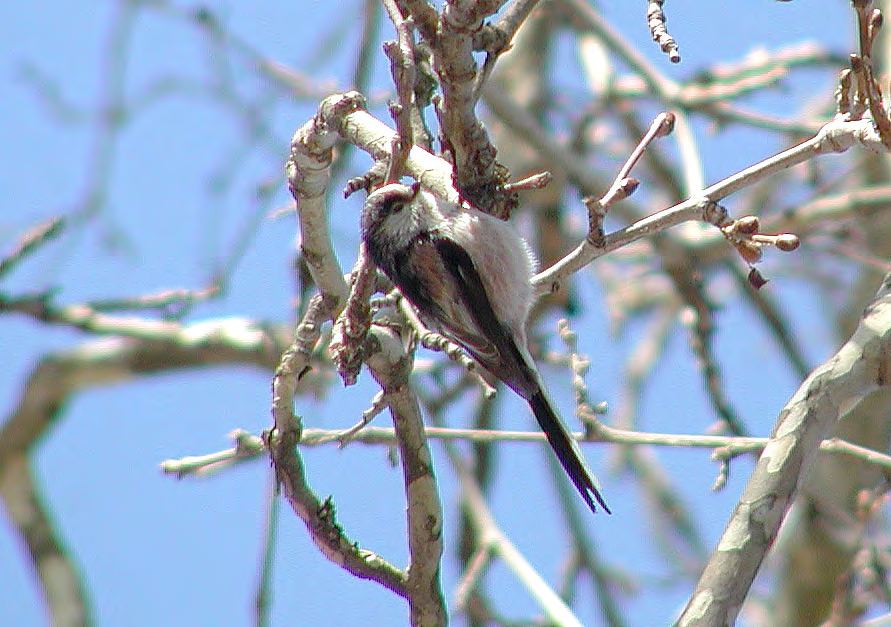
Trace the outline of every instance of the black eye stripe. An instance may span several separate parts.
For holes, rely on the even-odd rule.
[[[383,216],[388,216],[397,214],[402,212],[402,211],[410,206],[412,198],[407,197],[404,195],[399,195],[387,199],[380,209]]]

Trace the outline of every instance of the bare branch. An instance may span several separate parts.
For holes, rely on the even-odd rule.
[[[273,408],[274,428],[267,434],[266,441],[283,494],[296,514],[302,519],[316,545],[327,558],[358,577],[373,580],[403,597],[408,597],[406,574],[371,551],[360,549],[357,543],[350,540],[336,520],[334,505],[330,498],[321,502],[308,484],[302,461],[296,447],[301,438],[302,424],[292,409],[298,378],[306,363],[302,356],[305,350],[298,341],[284,353],[273,381]],[[322,305],[314,309],[311,305],[307,318],[314,312],[320,319],[329,314]],[[319,298],[314,302],[321,303],[323,299]]]
[[[22,236],[14,249],[0,260],[0,280],[16,267],[18,263],[43,245],[59,236],[64,228],[64,220],[60,217],[56,217],[36,226]]]
[[[82,390],[157,372],[210,365],[244,363],[271,370],[275,362],[275,356],[286,338],[282,329],[277,336],[268,329],[261,333],[255,325],[239,320],[221,320],[181,328],[169,335],[140,338],[105,338],[88,341],[73,349],[43,356],[23,385],[20,398],[0,428],[0,492],[11,521],[30,553],[54,622],[58,624],[85,624],[89,611],[87,598],[75,568],[68,558],[52,519],[44,510],[42,499],[30,474],[30,455],[35,445],[57,420],[69,400]]]
[[[416,75],[415,66],[415,51],[412,27],[414,23],[404,18],[395,0],[384,0],[384,4],[397,32],[397,42],[385,42],[384,49],[391,62],[391,72],[397,91],[399,101],[391,106],[391,111],[396,122],[398,132],[393,144],[392,153],[386,178],[387,183],[398,181],[402,174],[409,151],[415,142],[412,121],[413,114],[416,107],[414,95]]]
[[[4,458],[0,464],[0,497],[11,524],[29,553],[52,624],[57,625],[90,625],[92,620],[89,595],[76,565],[69,555],[63,540],[55,527],[51,508],[46,505],[38,488],[38,481],[32,474],[32,461],[24,453]]]
[[[639,182],[629,177],[631,171],[642,156],[647,147],[657,138],[665,137],[671,133],[674,126],[675,116],[670,113],[662,112],[655,118],[646,132],[619,171],[610,187],[599,199],[589,198],[582,199],[588,208],[589,218],[589,230],[588,237],[594,245],[602,245],[604,236],[603,227],[603,221],[610,206],[628,197],[637,189]]]
[[[282,328],[275,334],[270,334],[271,329],[261,330],[252,320],[224,319],[185,326],[170,334],[143,338],[102,338],[88,341],[73,349],[47,355],[37,364],[24,385],[17,405],[3,423],[0,433],[0,468],[8,456],[21,453],[33,445],[58,416],[67,401],[81,390],[131,379],[135,376],[200,366],[243,363],[255,365],[268,371],[273,369],[286,336]]]
[[[410,608],[412,626],[446,625],[448,620],[439,577],[443,545],[442,530],[443,516],[419,404],[409,385],[410,370],[407,366],[410,359],[405,353],[401,340],[391,330],[373,325],[370,341],[377,344],[378,350],[373,351],[366,362],[383,390],[392,415],[402,465],[407,501],[409,565],[406,571],[406,590]]]
[[[438,112],[443,140],[454,164],[454,183],[459,193],[476,207],[497,217],[506,218],[517,204],[516,195],[499,191],[504,181],[495,159],[496,151],[486,131],[476,115],[474,86],[478,68],[473,57],[473,36],[482,26],[483,19],[497,11],[504,0],[488,0],[480,2],[463,0],[445,4],[441,15],[438,36],[432,47],[434,52],[434,67],[442,86],[442,103]]]
[[[355,91],[345,97],[324,99],[315,117],[296,130],[291,143],[291,155],[286,165],[286,169],[291,193],[295,200],[300,221],[301,255],[306,261],[314,280],[322,292],[336,303],[336,312],[342,307],[347,295],[347,287],[333,249],[328,225],[326,196],[329,184],[333,147],[340,137],[338,133],[330,128],[327,122],[330,117],[340,117],[362,105],[362,99]]]
[[[346,305],[335,321],[328,350],[337,371],[347,386],[355,384],[362,362],[361,351],[371,322],[369,301],[374,290],[377,271],[366,255],[364,246],[361,246],[357,260],[350,278],[350,291]]]
[[[813,138],[750,167],[704,189],[700,195],[640,220],[625,228],[605,236],[602,246],[596,246],[586,239],[560,261],[534,277],[533,281],[539,294],[555,291],[565,278],[601,256],[637,240],[689,220],[705,221],[720,226],[726,224],[726,214],[716,203],[726,197],[756,182],[793,166],[821,155],[843,152],[857,145],[872,151],[881,152],[885,150],[874,127],[869,120],[845,122],[839,119],[825,125]]]
[[[865,396],[888,383],[888,374],[891,370],[891,275],[887,275],[875,299],[866,311],[854,335],[833,357],[811,373],[781,412],[767,444],[749,480],[742,496],[678,623],[682,626],[733,624],[757,571],[774,540],[787,510],[792,503],[822,441],[840,419],[856,407]]]
[[[275,463],[276,472],[286,498],[296,513],[305,523],[312,539],[327,558],[357,577],[375,581],[401,596],[408,597],[406,574],[373,552],[359,548],[358,543],[350,540],[337,522],[333,502],[330,498],[321,502],[307,483],[302,461],[295,448],[299,432],[295,427],[284,430],[277,427],[269,436],[268,445]]]
[[[273,591],[273,565],[276,552],[276,528],[280,511],[279,486],[274,475],[270,473],[269,487],[267,495],[267,508],[265,514],[262,536],[262,552],[255,596],[255,627],[266,627],[270,624],[271,606]]]
[[[668,32],[663,7],[664,0],[649,0],[647,8],[647,22],[653,39],[660,47],[662,51],[668,55],[669,59],[672,63],[679,63],[681,59],[678,49],[678,46],[673,36]]]
[[[455,447],[446,442],[445,448],[452,464],[456,469],[466,504],[465,510],[475,529],[480,551],[490,551],[493,557],[501,558],[542,609],[548,619],[559,625],[580,627],[581,624],[571,610],[538,573],[501,530],[488,507],[484,495]]]
[[[762,452],[770,438],[714,435],[655,433],[613,428],[601,423],[597,425],[595,433],[573,432],[572,437],[584,444],[619,444],[623,445],[683,448],[714,448],[713,459],[717,461],[729,460],[739,456]],[[236,430],[237,446],[217,452],[161,462],[161,468],[169,474],[202,476],[212,474],[218,466],[227,467],[238,461],[259,458],[266,454],[267,448],[261,437]],[[340,446],[346,436],[353,442],[369,445],[391,446],[397,439],[394,428],[366,426],[352,434],[354,427],[343,430],[304,428],[298,445],[302,447],[325,446],[335,444]],[[425,427],[427,438],[450,441],[455,440],[473,443],[547,443],[546,437],[541,431],[518,431],[437,427]],[[891,473],[891,456],[838,438],[830,438],[820,443],[819,452],[851,456]]]

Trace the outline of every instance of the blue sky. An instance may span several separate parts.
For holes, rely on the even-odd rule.
[[[79,393],[41,446],[33,463],[60,529],[87,581],[99,625],[248,625],[260,554],[262,525],[269,486],[269,464],[260,461],[210,479],[174,481],[157,471],[161,460],[227,448],[226,434],[237,426],[258,433],[269,424],[269,373],[244,367],[176,372]],[[281,174],[291,132],[314,113],[315,101],[283,102],[262,111],[268,138],[256,145],[245,144],[244,115],[200,93],[176,92],[142,107],[117,136],[105,203],[73,233],[22,265],[0,288],[11,294],[60,286],[59,301],[67,303],[204,285],[219,268],[233,268],[226,297],[198,309],[192,320],[235,315],[287,323],[293,286],[289,268],[295,234],[293,219],[268,216],[290,200]],[[101,100],[113,22],[121,9],[119,3],[57,1],[0,6],[0,169],[0,245],[6,251],[19,234],[41,219],[78,210],[94,170],[95,121],[89,118]],[[813,38],[838,53],[847,53],[852,21],[847,2],[669,3],[669,25],[680,42],[684,63],[671,67],[648,40],[641,6],[624,16],[625,3],[601,3],[607,15],[663,71],[676,78],[690,76],[714,60],[733,61],[757,45],[776,46]],[[301,523],[283,506],[276,553],[273,624],[404,624],[406,604],[375,584],[354,579],[321,557]],[[356,446],[305,451],[311,482],[319,495],[334,494],[342,523],[354,539],[401,565],[406,561],[401,473],[387,464],[385,449]],[[325,53],[325,21],[360,13],[360,1],[343,2],[245,3],[219,1],[209,5],[227,27],[263,54],[345,88],[356,47]],[[666,582],[633,479],[608,473],[609,448],[587,445],[586,455],[601,475],[614,514],[587,521],[606,559],[618,568],[642,569],[662,593],[626,602],[641,624],[665,624],[686,599],[689,587]],[[504,530],[548,580],[557,579],[566,548],[542,448],[530,445],[504,445],[493,508]],[[124,99],[134,103],[161,86],[211,83],[215,62],[195,28],[161,10],[144,9],[122,58],[127,70]],[[782,362],[774,360],[769,338],[759,331],[745,344],[733,332],[718,333],[718,355],[728,367],[727,386],[752,428],[765,436],[777,412],[798,383]],[[647,430],[701,432],[712,420],[684,339],[673,338],[656,379],[643,398],[643,416],[672,415],[671,422],[640,425]],[[704,451],[658,450],[656,454],[681,484],[709,543],[717,538],[751,465],[736,461],[730,484],[722,493],[709,492],[717,469]],[[0,326],[5,365],[0,380],[0,407],[6,416],[37,357],[87,340],[81,333],[5,315]],[[5,525],[0,530],[0,625],[39,625],[45,621],[37,588],[15,537]],[[596,397],[614,401],[624,352],[631,346],[609,336],[605,310],[594,307],[575,326],[584,329],[582,349],[594,361],[589,382]],[[715,136],[698,127],[709,183],[775,150],[756,136],[733,131]],[[365,375],[355,389],[329,388],[329,402],[300,399],[298,409],[312,427],[342,428],[353,423],[376,390]],[[788,284],[782,297],[795,305],[797,322],[815,338],[810,356],[815,363],[833,350],[813,295]],[[828,83],[814,75],[792,81],[787,91],[755,103],[774,113],[791,114]],[[338,203],[332,218],[346,269],[353,263],[360,198]],[[502,566],[494,567],[491,582],[510,617],[534,614],[534,604]],[[243,99],[262,102],[276,93],[241,60],[227,69]],[[455,482],[439,447],[432,445],[447,509],[454,510]],[[572,416],[566,376],[545,372],[565,416]],[[442,582],[448,595],[460,577],[447,546]],[[749,313],[735,308],[722,313],[722,329],[745,326]],[[599,624],[593,598],[581,594],[579,615],[586,624]],[[242,257],[235,255],[240,235],[255,221],[259,224]],[[578,287],[586,302],[597,302],[597,287],[589,280]],[[505,395],[506,415],[526,415],[518,400]],[[382,54],[377,61],[376,93],[386,88]],[[358,19],[343,27],[342,39],[357,41]],[[274,193],[258,201],[259,183],[271,184]],[[446,542],[454,542],[455,520],[447,519]],[[47,84],[58,90],[59,102],[45,96]],[[360,158],[350,176],[370,164]]]

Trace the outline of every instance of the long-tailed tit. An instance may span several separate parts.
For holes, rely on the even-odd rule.
[[[610,512],[601,495],[599,483],[588,467],[577,444],[559,418],[545,390],[528,349],[525,327],[533,299],[530,279],[536,267],[529,246],[504,222],[470,207],[463,207],[438,198],[416,185],[388,184],[367,197],[362,217],[362,236],[371,259],[391,279],[414,306],[425,323],[461,345],[483,366],[527,401],[561,464],[592,511],[596,511],[595,499],[605,511]]]

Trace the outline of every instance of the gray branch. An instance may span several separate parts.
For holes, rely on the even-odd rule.
[[[731,625],[735,621],[754,578],[775,539],[786,512],[796,496],[823,440],[831,433],[837,422],[852,410],[871,392],[885,385],[891,368],[891,274],[886,276],[876,298],[866,310],[853,336],[834,356],[811,373],[781,412],[769,440],[718,544],[703,572],[694,592],[677,624],[684,627]]]

